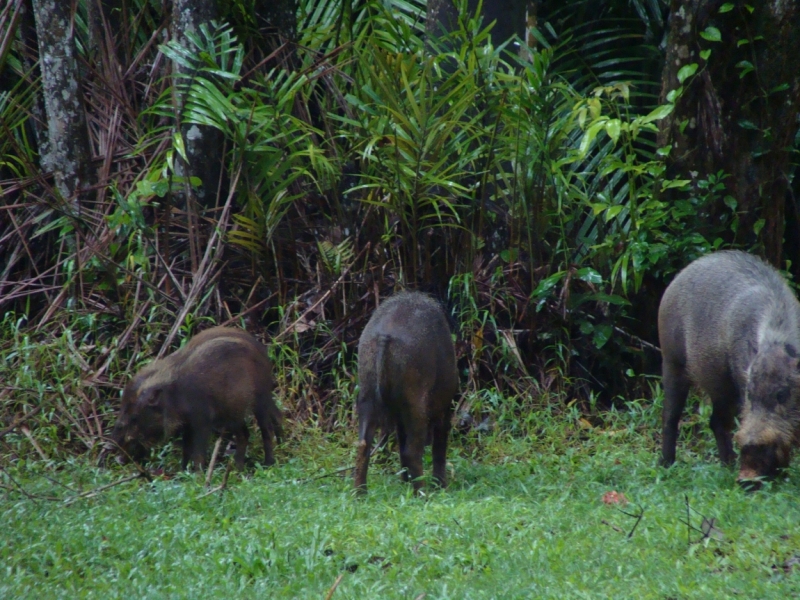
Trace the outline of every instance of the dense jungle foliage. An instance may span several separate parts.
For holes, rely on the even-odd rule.
[[[529,42],[493,39],[492,27],[462,1],[452,30],[426,28],[425,3],[417,0],[300,1],[294,43],[264,35],[242,1],[220,2],[220,18],[191,35],[188,49],[169,37],[169,13],[159,1],[131,0],[98,20],[90,2],[76,1],[72,24],[96,174],[92,187],[66,199],[41,165],[36,123],[41,83],[23,2],[11,2],[3,12],[0,173],[3,196],[0,218],[2,341],[2,422],[40,410],[33,437],[42,455],[98,451],[130,373],[213,322],[242,325],[271,345],[280,404],[297,424],[315,424],[328,431],[351,422],[357,336],[379,300],[402,288],[429,291],[446,306],[454,330],[463,394],[458,411],[461,424],[518,416],[538,405],[574,406],[584,413],[654,394],[659,366],[654,314],[661,291],[680,267],[710,250],[734,245],[738,224],[737,201],[724,191],[725,172],[698,173],[693,180],[668,178],[656,136],[658,121],[672,112],[675,93],[660,99],[666,7],[657,2],[541,2]],[[201,182],[181,174],[187,141],[182,133],[195,124],[221,131],[221,179],[201,200],[190,189]],[[3,440],[0,455],[14,456],[30,441],[18,433]],[[695,77],[696,65],[680,75],[681,81]]]

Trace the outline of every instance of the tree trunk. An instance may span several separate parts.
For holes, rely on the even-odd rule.
[[[181,124],[181,133],[184,143],[188,165],[183,165],[183,161],[176,160],[176,170],[179,176],[198,178],[203,184],[195,190],[187,184],[187,209],[192,212],[192,201],[194,197],[205,207],[213,207],[221,175],[221,161],[222,134],[214,128],[189,124]],[[172,38],[185,48],[193,51],[194,45],[188,40],[187,33],[197,34],[201,25],[217,18],[216,4],[214,0],[174,0],[171,27]],[[180,115],[184,104],[184,98],[176,91],[177,114]],[[182,68],[177,63],[173,65],[174,73],[182,73]]]
[[[255,16],[259,31],[267,41],[269,50],[273,50],[285,42],[294,42],[296,38],[297,20],[297,0],[256,0],[254,8]]]
[[[798,128],[797,114],[800,109],[800,7],[796,1],[770,0],[749,3],[735,2],[733,10],[721,13],[722,0],[672,0],[666,59],[663,75],[662,102],[672,90],[679,88],[678,74],[685,65],[698,64],[697,72],[683,82],[684,91],[677,100],[672,114],[661,122],[659,141],[662,146],[671,145],[667,176],[687,179],[704,178],[721,170],[730,175],[725,181],[727,192],[737,201],[740,223],[735,239],[742,244],[760,243],[767,259],[776,266],[781,266],[783,236],[791,147]],[[712,54],[704,61],[699,53],[709,50]],[[760,218],[764,227],[755,236]]]
[[[30,0],[26,0],[23,4],[19,25],[20,55],[26,76],[26,82],[31,86],[35,86],[39,73],[37,66],[38,54],[38,44],[35,20]],[[40,162],[44,163],[43,158],[49,154],[47,119],[43,92],[40,88],[34,96],[31,108],[31,118],[29,122],[36,144],[36,149],[40,157]]]
[[[428,0],[426,14],[426,30],[428,34],[434,37],[438,37],[454,30],[457,26],[458,12],[454,0]]]
[[[33,9],[35,17],[48,130],[49,152],[41,158],[43,170],[53,172],[55,176],[56,187],[64,198],[72,198],[90,183],[90,145],[75,49],[71,9],[71,3],[60,0],[33,0]]]

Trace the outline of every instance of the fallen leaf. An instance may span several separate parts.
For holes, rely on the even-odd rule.
[[[603,494],[602,499],[603,503],[607,505],[616,505],[614,504],[626,505],[628,502],[627,498],[623,494],[616,491],[610,491]]]

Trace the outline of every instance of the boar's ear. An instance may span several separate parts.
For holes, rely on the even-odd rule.
[[[786,344],[785,345],[785,350],[788,356],[792,358],[797,358],[798,356],[796,348],[792,345],[788,343]]]
[[[138,402],[139,406],[157,409],[162,407],[162,394],[163,388],[159,387],[149,387],[142,390],[139,395]]]

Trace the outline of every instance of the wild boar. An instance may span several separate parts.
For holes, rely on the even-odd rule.
[[[121,457],[141,458],[147,448],[159,441],[181,434],[183,449],[183,469],[191,461],[201,470],[205,464],[210,435],[213,430],[236,440],[235,464],[243,468],[249,433],[245,419],[252,412],[261,430],[264,447],[264,463],[268,466],[274,464],[272,435],[279,440],[282,433],[282,415],[273,402],[271,366],[264,346],[250,334],[234,328],[214,327],[195,336],[180,350],[141,369],[124,389],[120,414],[111,437],[121,449]]]
[[[739,251],[722,251],[705,256],[693,262],[678,274],[665,291],[659,309],[658,324],[663,363],[663,383],[664,391],[662,464],[668,466],[674,462],[678,425],[691,383],[696,384],[710,396],[712,407],[710,426],[715,436],[721,461],[731,465],[735,460],[731,434],[736,416],[741,413],[741,423],[735,438],[741,449],[741,468],[738,479],[743,482],[755,477],[772,475],[789,463],[791,449],[800,423],[800,376],[798,354],[800,347],[800,304],[778,272],[758,258]]]
[[[359,436],[355,473],[355,487],[360,493],[365,493],[369,459],[376,427],[391,424],[395,426],[405,481],[412,480],[416,493],[421,489],[422,457],[428,434],[432,433],[433,476],[442,487],[446,484],[446,453],[451,424],[452,404],[458,388],[455,354],[449,326],[443,310],[434,299],[420,292],[402,292],[388,299],[375,311],[360,337],[358,349],[358,369],[360,389],[357,401]]]

